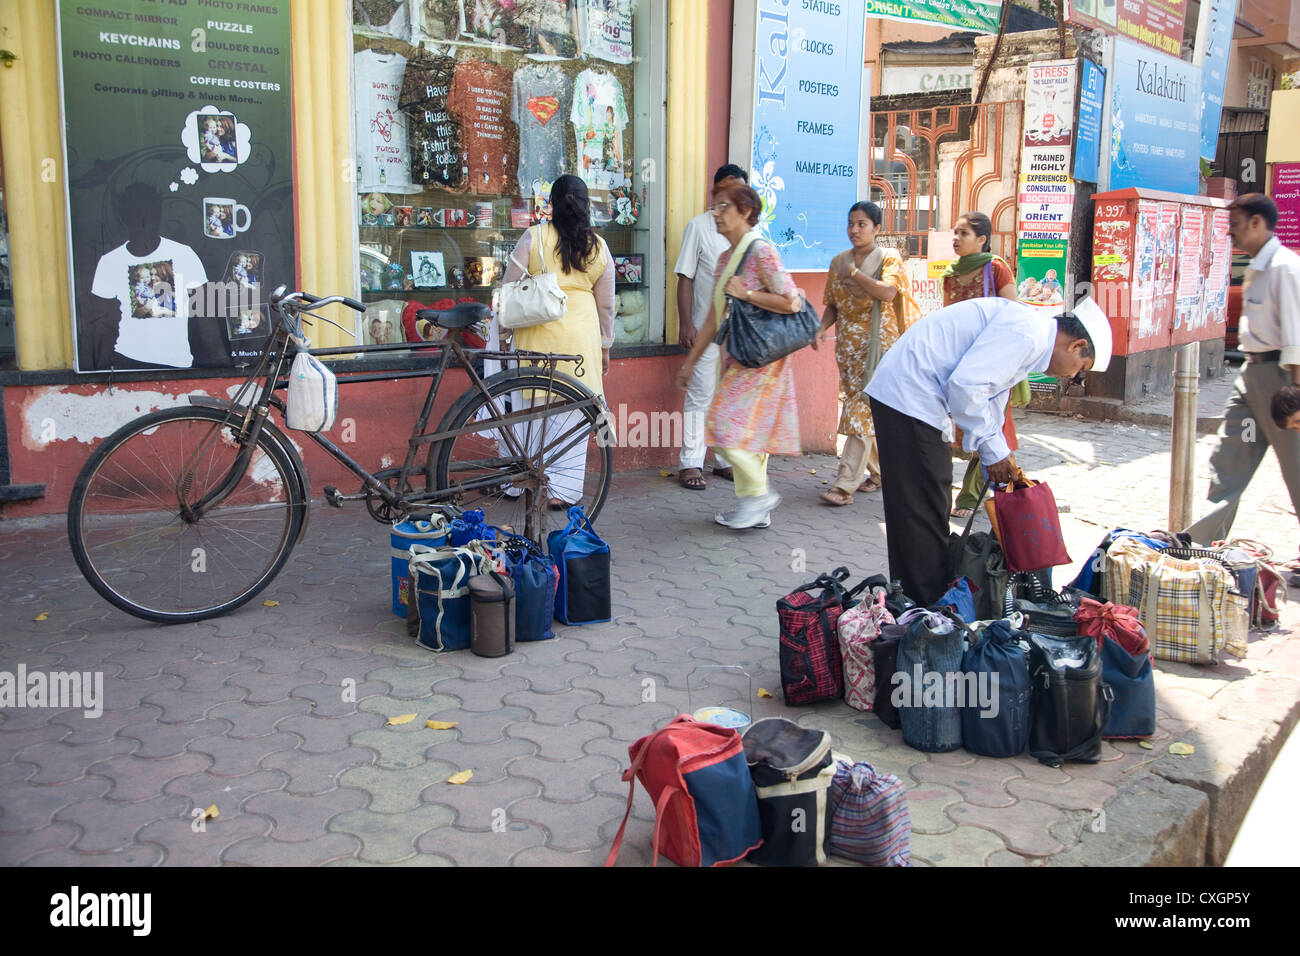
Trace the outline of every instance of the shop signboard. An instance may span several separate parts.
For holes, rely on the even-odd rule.
[[[1300,251],[1300,162],[1274,163],[1271,195],[1278,207],[1279,217],[1275,233],[1283,245]]]
[[[973,71],[967,56],[967,65],[963,67],[949,66],[894,67],[889,65],[882,70],[881,95],[893,95],[907,93],[921,93],[944,92],[971,88]]]
[[[1181,51],[1187,0],[1066,0],[1065,17],[1068,22],[1121,37],[1177,57]]]
[[[1110,101],[1109,191],[1136,186],[1194,195],[1198,193],[1200,141],[1197,105],[1200,101],[1200,71],[1187,62],[1155,52],[1123,39],[1114,40],[1113,66],[1109,77]]]
[[[143,4],[133,0],[97,0],[93,5],[61,0],[58,6],[74,333],[79,371],[131,368],[226,367],[245,364],[260,352],[268,333],[265,293],[270,286],[295,282],[288,1],[242,4],[218,17],[201,4]]]
[[[1216,155],[1228,65],[1238,0],[1210,0],[1207,31],[1204,40],[1201,81],[1200,126],[1200,157],[1212,163]]]
[[[997,32],[1001,11],[1001,4],[996,0],[909,0],[866,0],[866,14],[872,17],[914,23],[932,23],[954,27],[964,31],[992,34]],[[824,3],[819,0],[804,0],[804,5],[834,7],[836,3]]]
[[[1058,305],[1064,302],[1068,245],[1075,190],[1071,174],[1071,159],[1074,137],[1074,103],[1077,68],[1075,59],[1030,64],[1027,69],[1024,124],[1018,203],[1017,246],[1017,287],[1020,300],[1035,305]]]
[[[1100,66],[1085,58],[1080,58],[1077,117],[1075,128],[1076,139],[1073,164],[1073,176],[1074,180],[1097,183],[1102,136],[1101,131],[1106,79],[1106,73]]]
[[[760,229],[779,249],[785,266],[793,270],[823,270],[846,244],[844,227],[849,207],[858,200],[860,131],[870,128],[863,114],[863,50],[866,0],[790,4],[787,0],[759,0],[756,18],[751,184],[764,201]]]

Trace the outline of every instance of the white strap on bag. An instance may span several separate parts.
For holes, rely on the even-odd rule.
[[[411,547],[410,573],[417,576],[417,601],[419,589],[418,584],[420,572],[432,576],[438,584],[437,603],[437,612],[434,624],[434,633],[438,651],[444,650],[441,639],[442,631],[441,627],[445,611],[444,601],[465,596],[468,592],[467,579],[477,573],[482,573],[487,560],[485,556],[466,546],[435,548],[414,543]],[[455,556],[455,570],[449,582],[444,576],[444,571],[437,566],[437,562]]]

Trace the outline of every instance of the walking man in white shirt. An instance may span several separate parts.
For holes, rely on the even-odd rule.
[[[948,587],[947,553],[952,482],[951,422],[962,428],[964,451],[978,453],[992,484],[1008,484],[1016,473],[1016,463],[1001,433],[1010,389],[1034,371],[1072,380],[1086,371],[1105,371],[1111,358],[1112,340],[1109,320],[1091,298],[1080,301],[1072,312],[1051,319],[1040,309],[1004,298],[968,299],[935,312],[908,329],[882,359],[866,391],[870,399],[881,461],[890,463],[881,471],[890,577],[900,581],[907,595],[925,607],[937,600]]]
[[[675,268],[678,278],[676,298],[679,324],[679,345],[690,350],[699,331],[707,319],[712,300],[717,260],[730,243],[718,233],[712,213],[707,210],[687,222]],[[679,484],[690,490],[703,490],[706,486],[703,473],[707,450],[705,442],[705,421],[717,384],[720,347],[711,343],[695,366],[686,390],[683,420],[683,445],[680,459]],[[733,163],[718,168],[714,178],[714,185],[729,177],[736,177],[748,182],[748,174]],[[729,480],[732,476],[731,468],[721,453],[715,450],[714,474]]]
[[[1226,406],[1218,444],[1211,457],[1212,479],[1208,500],[1217,506],[1186,530],[1197,543],[1206,544],[1228,538],[1241,497],[1271,445],[1276,455],[1294,508],[1300,515],[1300,433],[1277,423],[1270,407],[1275,396],[1300,382],[1300,255],[1283,246],[1274,234],[1279,213],[1273,199],[1255,192],[1237,198],[1230,209],[1230,229],[1235,247],[1252,256],[1244,282],[1239,341],[1247,359]]]

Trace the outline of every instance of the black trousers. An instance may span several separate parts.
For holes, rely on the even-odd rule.
[[[907,595],[925,607],[935,602],[947,590],[948,581],[947,555],[953,472],[951,447],[939,430],[874,399],[870,401],[880,462],[890,577],[901,582]]]

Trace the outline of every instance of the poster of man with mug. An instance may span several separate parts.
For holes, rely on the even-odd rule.
[[[257,82],[225,76],[210,67],[210,55],[195,47],[191,36],[207,26],[203,10],[177,4],[149,28],[149,55],[105,55],[105,47],[121,34],[120,21],[131,21],[139,5],[135,0],[99,0],[93,5],[58,0],[65,142],[67,198],[75,365],[82,372],[134,369],[225,368],[250,364],[258,352],[246,318],[256,309],[265,317],[265,291],[295,278],[291,131],[288,4],[260,5],[240,13],[259,45],[242,55]],[[251,263],[256,263],[257,281],[249,281]]]

